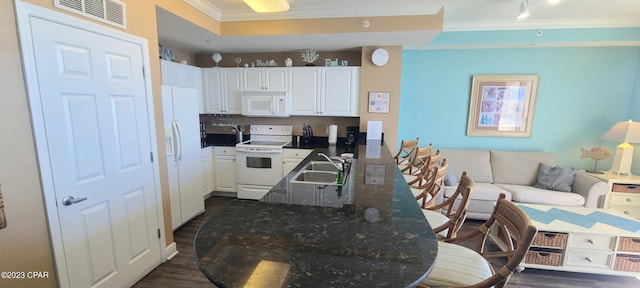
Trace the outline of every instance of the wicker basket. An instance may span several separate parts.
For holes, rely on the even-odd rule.
[[[640,252],[640,238],[628,237],[620,237],[618,245],[618,251],[635,252]]]
[[[536,235],[533,241],[532,245],[537,246],[564,248],[566,247],[567,239],[568,237],[566,233],[549,232],[540,231]]]
[[[640,255],[618,254],[617,253],[614,266],[614,270],[625,271],[640,272]]]
[[[531,250],[527,252],[525,258],[525,263],[530,264],[534,264],[552,266],[561,266],[563,256],[562,252],[557,252],[539,251]]]

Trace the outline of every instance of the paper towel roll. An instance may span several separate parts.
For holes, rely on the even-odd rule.
[[[337,125],[333,124],[329,126],[328,143],[331,145],[335,145],[337,141],[337,132],[338,128]]]

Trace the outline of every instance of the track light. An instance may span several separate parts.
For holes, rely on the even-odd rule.
[[[528,2],[528,0],[523,0],[520,6],[520,10],[519,14],[517,18],[520,19],[524,19],[528,17],[529,17]]]

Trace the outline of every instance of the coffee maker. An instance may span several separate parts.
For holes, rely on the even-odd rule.
[[[349,147],[354,147],[357,145],[357,141],[359,132],[359,126],[347,126],[346,129],[346,134],[345,145]]]

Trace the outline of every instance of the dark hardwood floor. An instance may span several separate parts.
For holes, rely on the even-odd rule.
[[[174,237],[179,253],[172,259],[162,264],[133,286],[137,288],[214,287],[200,271],[196,264],[193,249],[193,240],[198,229],[210,215],[214,214],[227,204],[233,198],[213,196],[207,199],[205,203],[205,212],[183,226],[174,232]],[[514,274],[508,284],[509,288],[523,287],[548,288],[554,287],[579,288],[592,287],[625,288],[640,287],[640,280],[632,277],[608,276],[590,274],[562,272],[533,269],[526,269],[522,272]],[[477,227],[482,221],[467,220],[461,233]]]

